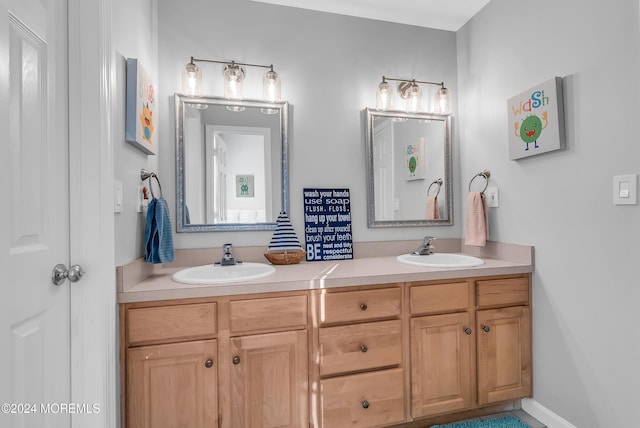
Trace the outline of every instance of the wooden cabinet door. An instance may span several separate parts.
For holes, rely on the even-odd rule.
[[[308,361],[307,330],[300,330],[231,338],[231,345],[231,427],[282,427],[298,428],[309,425],[308,408]]]
[[[530,309],[526,306],[477,311],[478,395],[478,401],[480,405],[530,396],[531,392],[531,326]]]
[[[470,313],[465,312],[451,314],[427,316],[411,319],[411,352],[412,416],[415,418],[466,409],[471,405],[473,385],[471,366],[471,354],[473,335],[470,323]]]
[[[127,428],[168,428],[186,427],[201,428],[218,426],[217,377],[217,347],[216,340],[209,340],[130,348],[127,351]]]

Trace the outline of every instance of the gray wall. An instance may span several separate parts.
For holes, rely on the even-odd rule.
[[[157,58],[158,54],[157,37],[157,0],[113,0],[113,21],[112,46],[115,53],[116,72],[114,108],[116,112],[113,116],[114,153],[115,179],[123,183],[123,212],[115,215],[115,255],[116,265],[121,265],[143,255],[143,237],[146,217],[136,211],[138,196],[138,185],[142,184],[140,180],[140,169],[145,168],[151,171],[158,171],[158,156],[147,155],[125,140],[126,70],[126,58],[137,58],[145,70],[157,81],[158,77]],[[157,123],[155,127],[157,140],[159,145],[174,144],[171,135],[159,133]],[[162,187],[166,193],[172,192],[172,187]],[[158,191],[157,184],[153,182],[154,193]],[[160,182],[164,185],[164,179]]]
[[[453,227],[424,228],[381,230],[368,229],[366,225],[366,176],[362,109],[375,106],[375,90],[383,75],[447,82],[453,94],[457,94],[456,33],[309,11],[242,0],[188,0],[182,1],[158,0],[158,48],[161,152],[160,157],[161,178],[170,207],[174,209],[175,167],[173,93],[181,91],[181,70],[191,57],[274,65],[282,80],[282,98],[291,103],[290,180],[290,216],[299,237],[303,237],[303,209],[302,188],[307,187],[346,187],[351,189],[354,241],[417,239],[428,233],[441,237],[455,237],[461,234],[460,221]],[[174,243],[179,248],[217,247],[228,241],[238,245],[267,245],[272,235],[268,232],[177,233]],[[205,93],[221,96],[223,92],[221,64],[201,64]],[[261,98],[263,69],[248,68],[244,95],[249,98]]]
[[[506,0],[494,0],[458,32],[459,118],[462,186],[470,179],[469,174],[486,167],[491,170],[491,181],[500,187],[500,207],[491,210],[491,239],[500,241],[536,245],[536,259],[533,294],[534,399],[581,428],[625,427],[640,426],[640,368],[639,334],[637,330],[640,224],[640,207],[612,205],[612,179],[613,175],[638,173],[640,151],[635,130],[640,112],[639,61],[640,35],[638,1],[618,0],[599,2],[541,0],[535,3]],[[518,161],[508,161],[506,99],[554,76],[564,77],[567,149]]]

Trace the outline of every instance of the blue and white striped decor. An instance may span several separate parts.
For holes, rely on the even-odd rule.
[[[268,248],[268,252],[298,251],[302,251],[303,249],[297,237],[288,215],[284,212],[281,212],[277,219],[277,228],[271,240]]]

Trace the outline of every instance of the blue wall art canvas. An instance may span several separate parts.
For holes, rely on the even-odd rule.
[[[561,77],[556,77],[523,92],[513,97],[508,100],[508,148],[510,160],[516,160],[564,148],[565,144],[564,115],[562,89],[562,81]]]
[[[154,155],[158,152],[157,138],[154,121],[157,116],[156,109],[156,88],[148,73],[142,67],[137,59],[129,58],[127,62],[126,99],[126,110],[125,133],[126,141],[133,144],[145,153]]]

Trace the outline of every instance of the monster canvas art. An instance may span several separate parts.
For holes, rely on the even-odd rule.
[[[137,59],[129,58],[127,61],[127,75],[126,116],[125,131],[126,141],[133,144],[143,151],[148,154],[157,154],[157,136],[154,132],[156,125],[154,122],[156,106],[156,101],[155,97],[156,89],[152,79],[148,73],[142,68]]]
[[[562,91],[562,79],[557,77],[532,88],[508,100],[509,131],[508,142],[510,159],[514,160],[538,154],[560,149],[564,147],[564,117]]]

